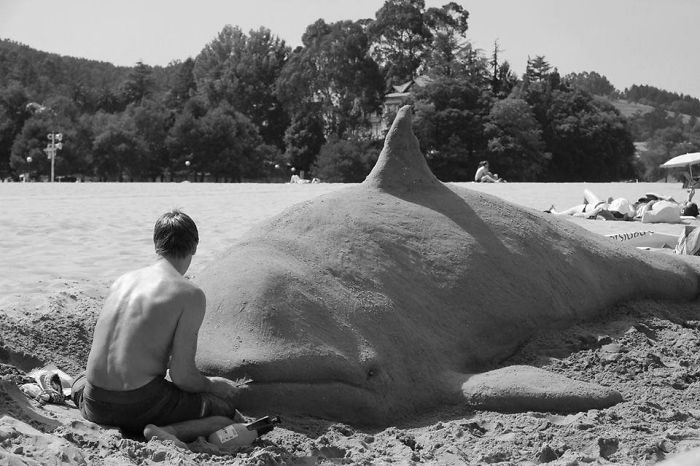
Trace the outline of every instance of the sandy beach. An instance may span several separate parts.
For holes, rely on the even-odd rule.
[[[47,282],[54,280],[112,280],[129,269],[148,264],[153,258],[151,234],[154,221],[160,213],[172,208],[181,208],[197,221],[202,240],[191,269],[193,274],[257,222],[270,217],[299,202],[350,186],[341,184],[229,184],[189,183],[169,184],[147,183],[107,184],[78,183],[64,184],[30,183],[0,184],[4,218],[0,226],[3,240],[0,244],[0,257],[8,266],[0,271],[1,296],[44,293]],[[584,189],[588,188],[602,198],[609,196],[635,199],[650,191],[684,200],[687,195],[679,184],[639,183],[510,183],[504,184],[454,183],[461,186],[491,194],[524,207],[543,210],[554,204],[560,209],[582,203]],[[636,222],[623,223],[570,219],[583,227],[600,234],[622,231],[651,230],[679,234],[683,225],[664,224],[646,225]]]
[[[252,447],[234,455],[216,455],[204,444],[187,452],[167,443],[122,438],[117,430],[101,429],[80,419],[77,409],[55,405],[40,406],[17,391],[16,384],[33,367],[54,364],[71,375],[77,374],[87,358],[92,327],[110,283],[125,271],[150,264],[155,257],[151,237],[154,220],[164,211],[177,207],[192,216],[199,226],[200,244],[189,273],[195,281],[199,271],[256,224],[301,202],[348,187],[341,184],[282,184],[2,183],[0,189],[3,220],[0,224],[0,342],[0,460],[14,464],[333,464],[539,464],[653,464],[673,454],[700,445],[700,360],[696,354],[700,327],[697,301],[689,303],[644,300],[621,303],[602,320],[539,335],[511,361],[538,365],[573,378],[591,380],[619,389],[626,401],[611,408],[567,415],[540,413],[503,414],[449,407],[409,423],[378,430],[309,418],[290,419]],[[553,204],[562,209],[582,202],[584,188],[602,197],[625,197],[633,201],[649,192],[684,200],[687,194],[678,183],[512,183],[492,184],[458,183],[462,187],[488,193],[520,206],[541,211]],[[676,224],[649,224],[565,218],[599,235],[648,230],[679,235],[686,225],[700,225],[697,220]]]

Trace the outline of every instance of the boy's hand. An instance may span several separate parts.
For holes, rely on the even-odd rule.
[[[211,384],[210,393],[218,397],[228,400],[239,396],[242,391],[248,388],[247,384],[251,380],[240,380],[234,381],[221,377],[209,377]]]

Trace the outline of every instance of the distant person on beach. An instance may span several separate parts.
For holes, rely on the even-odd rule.
[[[571,216],[587,218],[597,218],[598,215],[608,211],[609,204],[610,204],[615,200],[610,197],[607,201],[599,199],[594,193],[587,189],[584,189],[584,200],[582,204],[579,204],[563,210],[557,210],[554,205],[544,211],[554,215]],[[623,215],[627,215],[632,214],[632,218],[634,213],[630,210],[629,212],[625,211]],[[622,208],[622,199],[621,197],[619,203]]]
[[[504,181],[503,179],[499,178],[497,174],[494,174],[489,171],[489,161],[481,161],[475,174],[475,182],[490,182],[495,183]]]
[[[584,189],[584,203],[559,211],[553,205],[544,212],[556,215],[567,215],[594,219],[599,216],[606,220],[639,220],[643,223],[679,223],[681,215],[696,217],[698,213],[698,207],[692,201],[695,191],[694,189],[689,190],[688,199],[684,202],[677,202],[671,197],[660,196],[652,193],[647,194],[633,203],[625,198],[609,198],[605,201],[601,200],[589,190]]]
[[[199,239],[196,225],[189,216],[177,210],[162,214],[155,224],[153,238],[158,259],[153,265],[121,275],[111,287],[96,325],[86,371],[74,384],[74,393],[79,393],[76,401],[84,418],[95,423],[120,427],[127,432],[143,434],[147,440],[153,437],[174,441],[181,446],[202,436],[206,436],[234,422],[230,417],[235,414],[234,402],[243,388],[222,377],[204,377],[195,365],[198,334],[205,312],[205,296],[203,291],[184,277],[198,246]]]
[[[695,187],[688,190],[688,196],[687,200],[683,202],[679,202],[670,197],[663,197],[648,193],[644,197],[639,199],[637,205],[637,217],[641,219],[642,223],[677,223],[681,221],[681,216],[694,217],[698,217],[698,207],[696,203],[692,202],[695,192]]]
[[[570,216],[588,218],[596,218],[598,214],[604,210],[605,205],[605,201],[601,201],[594,204],[585,202],[562,210],[557,210],[553,204],[550,208],[544,212],[560,216]]]
[[[695,192],[695,188],[688,189],[688,196],[686,201],[677,201],[669,196],[663,196],[653,193],[648,193],[638,199],[634,206],[636,210],[635,218],[640,220],[644,223],[679,223],[681,220],[681,216],[694,217],[698,217],[698,207],[696,203],[692,202]]]

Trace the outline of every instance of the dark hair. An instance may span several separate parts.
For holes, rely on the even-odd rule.
[[[483,160],[479,162],[479,166],[483,166],[488,165],[488,161],[484,160]]]
[[[171,211],[164,213],[155,223],[153,235],[153,240],[155,245],[156,253],[162,256],[170,256],[181,258],[196,252],[199,239],[197,227],[192,219],[186,214],[175,209]]]
[[[682,215],[685,216],[690,216],[697,217],[699,213],[697,204],[691,202],[686,205],[682,210]]]

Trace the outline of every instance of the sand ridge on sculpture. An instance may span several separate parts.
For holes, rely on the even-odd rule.
[[[197,365],[207,373],[254,380],[240,401],[242,410],[306,414],[353,423],[386,425],[437,405],[461,402],[492,409],[502,402],[505,410],[566,410],[568,396],[570,410],[606,407],[620,400],[620,394],[608,388],[557,377],[557,384],[548,384],[550,373],[522,366],[487,376],[471,376],[507,358],[539,328],[559,326],[598,316],[619,301],[635,298],[692,299],[698,294],[698,275],[688,264],[671,256],[642,253],[593,234],[571,223],[482,194],[442,183],[430,172],[411,128],[411,108],[399,110],[375,167],[363,183],[294,206],[256,227],[195,277],[207,294],[207,312],[200,332]],[[489,388],[489,396],[475,396],[475,386],[479,393]]]

